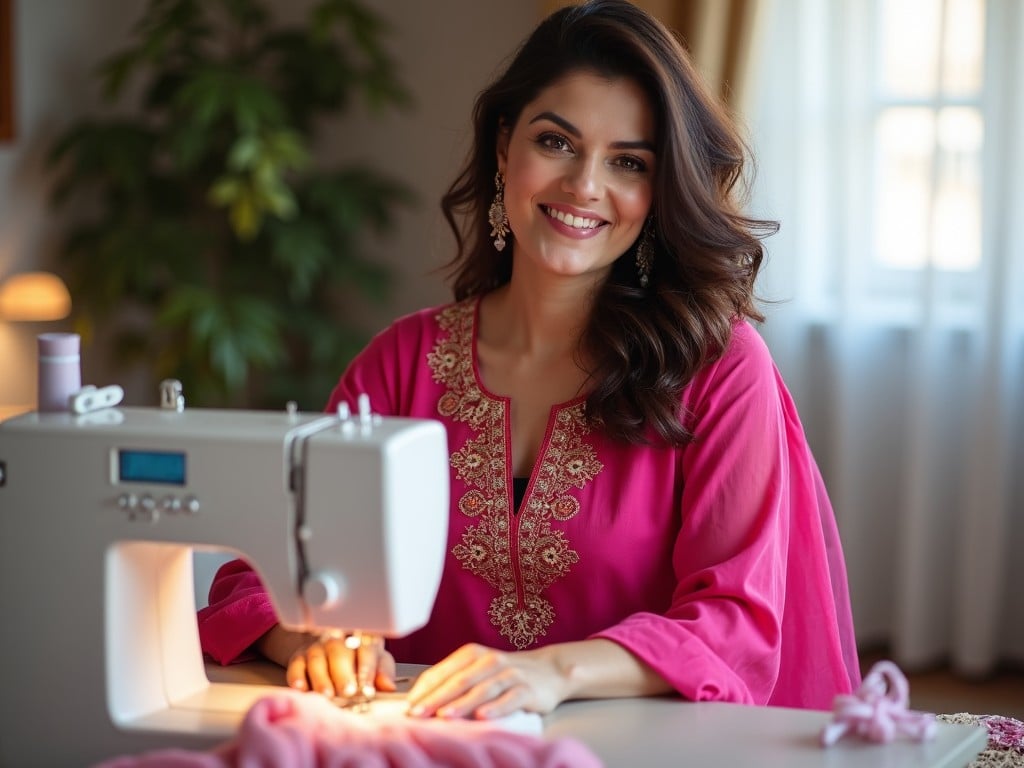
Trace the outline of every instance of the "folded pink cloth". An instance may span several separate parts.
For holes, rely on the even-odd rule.
[[[506,731],[479,721],[446,721],[399,718],[379,720],[344,711],[318,695],[284,692],[258,700],[248,711],[235,737],[209,752],[167,749],[114,758],[94,768],[441,768],[599,768],[603,764],[585,745],[570,738],[549,740],[536,736]]]

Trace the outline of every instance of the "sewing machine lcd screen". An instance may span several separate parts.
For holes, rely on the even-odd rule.
[[[138,450],[119,450],[118,475],[119,482],[158,483],[185,486],[186,470],[185,454],[178,452],[144,451]]]

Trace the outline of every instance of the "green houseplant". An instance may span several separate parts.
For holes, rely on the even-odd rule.
[[[61,255],[76,305],[76,326],[87,340],[102,323],[119,363],[144,360],[156,378],[181,378],[190,404],[273,408],[293,399],[303,408],[320,409],[337,375],[366,338],[352,307],[354,296],[383,297],[389,274],[360,253],[366,233],[388,231],[398,206],[410,200],[405,186],[361,165],[329,170],[313,167],[309,159],[318,124],[347,110],[361,96],[373,109],[404,105],[409,99],[381,42],[387,30],[381,19],[354,0],[321,0],[309,4],[304,22],[290,25],[275,21],[261,0],[150,0],[135,28],[131,45],[103,62],[97,73],[111,107],[129,91],[139,100],[130,112],[75,122],[56,142],[49,157],[56,176],[54,206],[75,204],[76,222],[69,231]]]

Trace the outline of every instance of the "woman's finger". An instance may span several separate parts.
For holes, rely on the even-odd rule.
[[[500,699],[518,687],[520,682],[517,672],[513,669],[504,669],[495,675],[486,677],[478,682],[461,695],[436,708],[437,716],[443,718],[463,718],[473,716],[482,708]]]
[[[358,688],[355,664],[355,655],[352,649],[347,646],[346,639],[338,638],[329,638],[324,644],[326,649],[327,665],[334,689],[339,695],[349,698],[357,694]]]
[[[364,697],[372,698],[376,691],[375,682],[383,650],[383,639],[378,636],[366,635],[355,635],[360,641],[355,651],[356,663],[356,672],[359,691]]]
[[[306,666],[306,673],[311,689],[326,696],[331,697],[335,695],[336,687],[332,679],[325,648],[323,642],[314,642],[305,650]]]
[[[506,716],[522,710],[528,709],[529,698],[529,691],[525,686],[517,684],[507,690],[497,698],[476,708],[471,714],[478,719],[494,719]]]
[[[291,658],[286,669],[286,679],[288,686],[296,690],[305,691],[309,691],[309,682],[307,678],[306,663],[306,658],[304,653],[296,653]]]
[[[492,701],[488,701],[473,711],[472,716],[481,720],[492,720],[505,717],[524,710],[528,711],[532,709],[531,704],[530,689],[524,685],[518,684],[513,686]]]
[[[375,681],[376,689],[383,691],[393,692],[397,690],[396,679],[396,663],[394,658],[391,653],[386,650],[382,650],[379,664],[377,670]]]
[[[461,647],[436,664],[423,671],[419,676],[410,690],[408,696],[409,704],[414,707],[436,690],[451,680],[465,669],[475,663],[479,657],[488,651],[485,647],[474,644],[468,644]]]
[[[515,671],[506,666],[503,655],[499,652],[481,647],[469,648],[467,653],[460,653],[462,649],[426,672],[434,672],[425,682],[422,675],[409,695],[410,715],[428,717],[446,708],[445,716],[463,716],[484,701],[498,696],[508,688],[508,674],[515,675]],[[433,685],[434,681],[441,681]]]

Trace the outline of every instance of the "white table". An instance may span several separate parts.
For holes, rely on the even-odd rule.
[[[694,703],[668,697],[566,702],[544,718],[544,735],[549,738],[572,737],[582,741],[611,768],[816,768],[964,768],[987,744],[986,732],[979,727],[939,723],[936,737],[928,742],[897,741],[883,746],[848,737],[829,749],[820,746],[819,733],[832,716],[827,712],[718,703]],[[206,671],[211,680],[224,682],[283,683],[283,669],[267,663],[257,662],[225,668],[209,664]],[[415,676],[423,667],[399,665],[399,675]]]
[[[983,728],[940,723],[935,739],[922,743],[899,741],[885,745],[871,744],[849,737],[827,749],[820,746],[819,733],[832,716],[826,712],[717,703],[695,703],[671,699],[623,699],[565,703],[544,719],[546,737],[572,736],[586,743],[611,768],[625,767],[732,768],[747,766],[770,768],[961,768],[986,747],[987,737]]]

